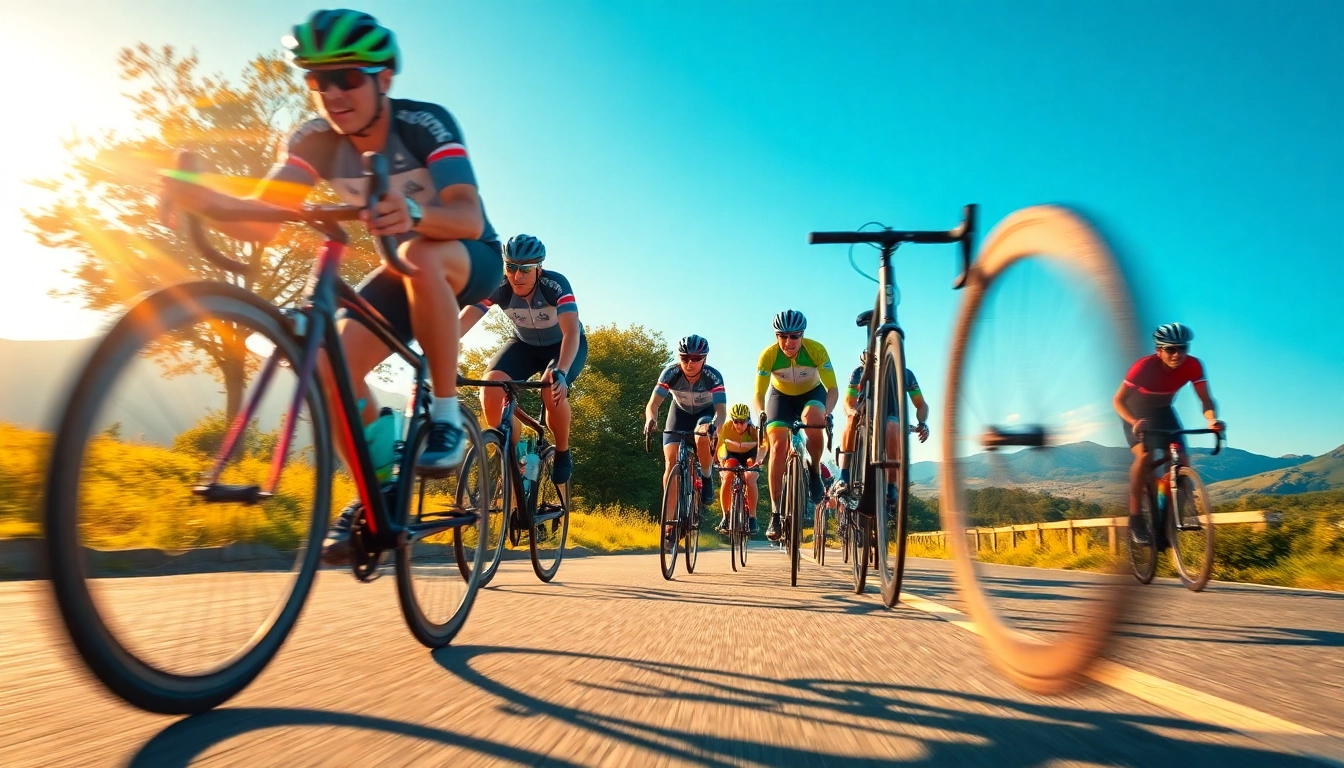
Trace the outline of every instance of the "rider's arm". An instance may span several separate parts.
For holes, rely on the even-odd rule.
[[[724,423],[727,415],[727,407],[726,402],[715,402],[715,414],[713,424],[713,428],[716,434],[721,432]]]
[[[658,411],[665,397],[655,389],[646,405],[645,416],[646,423],[656,421]]]
[[[464,335],[472,329],[484,316],[488,310],[483,308],[478,305],[468,305],[462,308],[459,317],[459,321],[460,335]]]
[[[762,413],[765,409],[764,401],[770,380],[770,367],[773,360],[773,354],[776,347],[771,345],[761,356],[758,362],[758,369],[754,393],[754,403],[757,411]]]
[[[439,205],[425,206],[422,210],[423,217],[419,225],[414,227],[414,232],[433,240],[451,240],[478,239],[483,235],[485,221],[482,208],[476,187],[472,184],[458,183],[441,189],[438,194]]]
[[[1203,414],[1207,421],[1211,423],[1217,421],[1217,416],[1216,405],[1211,395],[1207,380],[1193,382],[1194,389],[1200,401],[1203,408]]]
[[[662,403],[671,393],[670,385],[678,370],[677,365],[670,365],[663,370],[646,406],[645,417],[647,423],[656,421],[658,411]]]
[[[826,414],[831,414],[839,400],[840,393],[837,383],[833,366],[825,349],[818,344],[819,354],[813,358],[819,370],[819,375],[822,385],[827,389],[827,396],[825,406]]]
[[[566,379],[577,355],[582,330],[577,311],[566,312],[563,305],[559,309],[558,323],[563,334],[557,364],[557,369],[566,374]]]
[[[1137,390],[1126,381],[1121,384],[1114,397],[1113,402],[1114,407],[1118,415],[1128,424],[1132,427],[1139,419],[1129,408],[1128,401],[1131,394]]]
[[[916,415],[917,423],[925,423],[929,413],[929,406],[927,402],[923,397],[920,391],[916,390],[910,392],[911,401],[916,407]]]

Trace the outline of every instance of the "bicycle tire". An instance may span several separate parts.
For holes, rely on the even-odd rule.
[[[880,580],[880,593],[883,604],[889,608],[894,607],[899,600],[905,561],[907,519],[909,499],[909,441],[907,395],[904,385],[905,361],[901,335],[893,331],[883,337],[877,368],[874,430],[871,436],[873,453],[884,462],[893,459],[887,455],[886,425],[893,416],[898,424],[897,446],[899,466],[896,470],[896,504],[893,510],[888,502],[890,484],[885,470],[874,467],[875,539],[873,543]]]
[[[694,524],[695,519],[699,514],[701,507],[700,491],[696,491],[693,484],[689,507],[690,515],[684,520],[683,535],[684,540],[682,549],[687,573],[692,575],[698,558],[699,534],[699,526]]]
[[[567,489],[560,488],[551,479],[555,449],[548,445],[540,456],[539,474],[535,494],[529,505],[530,522],[529,549],[534,572],[541,581],[549,583],[554,578],[563,559],[566,544],[570,513]],[[537,523],[535,517],[557,513],[558,517]],[[541,546],[543,542],[555,545],[553,549]],[[543,530],[549,526],[550,531]]]
[[[298,619],[319,566],[320,546],[330,512],[330,491],[333,468],[327,412],[321,386],[309,385],[307,401],[314,444],[313,462],[316,475],[311,524],[301,542],[306,549],[295,564],[289,592],[251,636],[246,645],[225,662],[200,674],[186,675],[166,671],[138,657],[100,609],[90,585],[79,533],[80,478],[87,444],[94,439],[99,406],[130,359],[153,340],[191,322],[245,325],[263,336],[290,361],[298,361],[303,353],[277,308],[241,288],[217,282],[200,282],[168,287],[147,296],[128,310],[96,347],[73,384],[55,436],[46,480],[44,514],[45,544],[53,593],[67,634],[84,664],[107,689],[128,703],[146,711],[172,715],[198,714],[218,706],[240,692],[265,668],[283,644]]]
[[[1190,499],[1195,505],[1195,509],[1189,512],[1174,497],[1167,513],[1172,561],[1184,586],[1191,591],[1201,592],[1209,581],[1214,563],[1215,535],[1207,493],[1201,477],[1191,466],[1181,466],[1177,471],[1178,487],[1182,480],[1190,481],[1191,489]],[[1186,557],[1194,557],[1194,563],[1186,563]],[[1173,496],[1182,495],[1179,490]]]
[[[738,563],[744,570],[747,563],[747,552],[751,538],[750,529],[751,516],[747,514],[745,507],[745,487],[737,500],[739,514],[738,527]]]
[[[1104,299],[1098,310],[1108,313],[1120,355],[1131,361],[1139,356],[1138,336],[1131,295],[1104,239],[1078,213],[1056,206],[1033,206],[1010,214],[990,233],[968,277],[954,330],[945,408],[940,512],[944,530],[957,531],[968,529],[969,512],[956,449],[963,369],[969,356],[968,345],[988,288],[1014,263],[1040,255],[1053,256],[1086,275]],[[1111,640],[1132,593],[1121,581],[1108,580],[1100,599],[1093,601],[1074,625],[1058,633],[1062,639],[1045,642],[1010,627],[991,604],[964,536],[948,537],[954,569],[969,614],[992,664],[1017,684],[1036,693],[1058,693],[1084,680],[1084,672],[1095,663]]]
[[[826,534],[826,524],[827,510],[826,501],[824,500],[814,508],[813,547],[813,559],[819,565],[824,565]]]
[[[461,629],[470,613],[479,587],[485,558],[490,500],[479,488],[490,486],[490,465],[483,462],[478,464],[472,476],[464,472],[465,464],[449,476],[457,479],[453,505],[455,513],[476,514],[475,521],[458,528],[446,529],[437,536],[453,541],[432,542],[428,539],[409,542],[396,550],[396,576],[398,596],[403,616],[412,635],[427,648],[441,648],[447,646]],[[464,538],[467,525],[474,529],[476,542],[469,555],[469,571],[462,594],[444,601],[446,610],[438,610],[428,605],[427,588],[432,578],[449,567],[436,561],[440,557],[446,558],[448,550],[455,553],[458,539]],[[403,466],[411,469],[401,476],[399,488],[399,521],[408,527],[423,522],[422,511],[412,511],[411,498],[424,496],[413,492],[421,473],[415,469],[417,458],[428,444],[429,420],[423,416],[414,418],[409,426]],[[468,444],[467,452],[483,453],[484,439],[474,415],[463,407],[463,427]],[[475,494],[466,486],[472,477],[478,484]]]
[[[673,468],[665,484],[661,510],[661,523],[659,532],[661,572],[665,580],[672,580],[675,571],[677,552],[680,536],[680,526],[682,497],[681,488],[685,466],[679,461]],[[671,502],[671,510],[669,514],[669,502]],[[670,524],[671,531],[667,530]]]
[[[787,495],[789,552],[791,569],[790,580],[791,586],[796,587],[800,565],[800,557],[803,508],[806,503],[808,490],[804,476],[806,472],[801,459],[795,456],[790,459],[787,472],[789,478]]]
[[[868,570],[868,556],[869,552],[867,517],[860,515],[856,515],[857,519],[850,529],[851,553],[852,587],[855,594],[863,594],[866,588],[866,582]]]
[[[1145,545],[1135,540],[1135,533],[1131,525],[1127,537],[1130,563],[1137,581],[1145,585],[1151,583],[1157,571],[1158,559],[1157,534],[1159,527],[1155,518],[1156,501],[1151,482],[1145,485],[1145,494],[1140,509],[1139,516],[1146,522],[1149,540]]]
[[[728,519],[729,523],[730,565],[733,572],[739,571],[737,550],[741,545],[742,524],[741,515],[741,504],[736,492],[731,494],[732,500]]]
[[[502,433],[496,429],[484,429],[482,433],[482,450],[487,457],[494,449],[499,458],[489,461],[490,470],[489,479],[498,496],[491,494],[487,523],[486,559],[482,566],[479,587],[486,587],[494,577],[502,560],[502,554],[507,542],[509,512],[512,502],[512,483],[510,479],[511,468],[507,462],[507,452]],[[471,568],[463,538],[454,536],[454,552],[459,571],[465,580],[471,578]],[[463,466],[463,472],[469,474],[474,463],[479,460],[479,455],[473,452],[468,454]]]

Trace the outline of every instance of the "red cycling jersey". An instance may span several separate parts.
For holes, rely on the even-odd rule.
[[[1141,405],[1148,409],[1169,407],[1179,389],[1188,383],[1198,383],[1206,380],[1202,364],[1197,358],[1191,356],[1186,358],[1181,365],[1173,369],[1165,365],[1157,354],[1139,359],[1131,368],[1123,382],[1127,386],[1136,389],[1141,397]]]

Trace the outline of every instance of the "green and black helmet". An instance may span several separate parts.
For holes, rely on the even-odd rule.
[[[363,12],[345,9],[317,10],[304,22],[293,27],[292,33],[281,40],[292,63],[303,69],[334,64],[343,64],[388,67],[394,74],[399,71],[400,55],[393,32],[378,24],[373,16]]]

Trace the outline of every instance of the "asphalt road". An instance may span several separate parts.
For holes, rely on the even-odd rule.
[[[1162,706],[1099,683],[1053,698],[1023,693],[990,669],[973,634],[922,609],[884,609],[874,596],[848,593],[848,573],[834,552],[826,568],[805,561],[798,588],[788,587],[786,558],[763,547],[753,552],[746,573],[731,573],[725,552],[702,552],[697,573],[663,581],[654,554],[566,560],[555,583],[539,584],[526,561],[506,562],[451,648],[430,653],[412,639],[401,620],[391,576],[364,586],[338,571],[323,572],[294,635],[265,673],[245,692],[213,713],[185,719],[144,714],[106,695],[66,649],[42,582],[0,582],[0,766],[211,766],[592,765],[812,765],[1159,766],[1318,765],[1244,729],[1213,726],[1177,697]],[[1130,668],[1315,729],[1333,747],[1344,733],[1344,596],[1216,584],[1199,596],[1157,583],[1111,657]],[[1021,600],[1064,593],[1077,574],[1003,567],[993,575]],[[958,602],[944,562],[914,560],[908,573],[907,591],[954,608]]]

